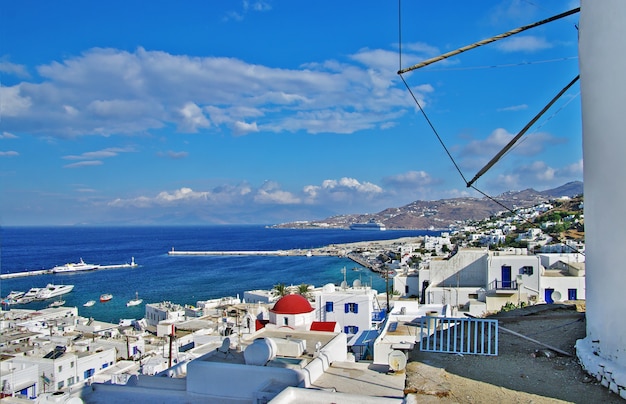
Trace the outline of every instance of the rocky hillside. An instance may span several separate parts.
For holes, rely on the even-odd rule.
[[[359,214],[341,215],[315,221],[287,223],[276,226],[280,227],[300,228],[321,227],[337,227],[346,228],[353,223],[366,222],[372,219],[378,222],[382,222],[388,229],[427,229],[432,228],[439,229],[448,228],[449,225],[469,220],[482,220],[502,211],[511,210],[523,207],[529,207],[555,198],[567,196],[572,197],[583,193],[583,182],[570,182],[560,187],[540,192],[530,189],[516,192],[508,191],[494,198],[497,202],[487,198],[463,198],[445,199],[433,201],[416,201],[401,207],[389,208],[374,214]]]

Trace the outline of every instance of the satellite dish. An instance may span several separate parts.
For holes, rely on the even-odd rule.
[[[353,288],[360,288],[361,286],[361,281],[359,279],[355,279],[353,282]]]
[[[397,350],[393,350],[388,356],[388,363],[390,368],[395,372],[403,371],[406,367],[407,361],[406,355],[401,351]]]
[[[561,293],[557,291],[553,291],[551,294],[551,297],[553,301],[560,301],[562,296],[561,297]]]
[[[325,285],[324,285],[322,289],[324,293],[330,293],[335,292],[335,286],[333,283],[329,283]]]
[[[276,357],[277,347],[274,341],[268,338],[259,338],[254,340],[252,344],[247,347],[244,352],[244,360],[247,365],[264,366],[268,362]]]
[[[342,281],[341,283],[341,287],[342,289],[346,289],[347,287],[347,283],[346,281]]]

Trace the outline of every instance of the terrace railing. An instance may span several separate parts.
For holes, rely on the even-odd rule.
[[[437,317],[423,316],[420,322],[420,331],[422,338],[420,341],[420,350],[428,352],[486,355],[493,356],[498,356],[498,321],[493,319],[459,318]]]

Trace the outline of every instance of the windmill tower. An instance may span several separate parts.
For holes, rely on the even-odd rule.
[[[626,386],[626,323],[622,319],[623,297],[626,285],[626,269],[623,264],[622,252],[626,243],[626,213],[623,208],[626,197],[626,188],[621,181],[626,175],[624,156],[626,149],[626,75],[626,44],[623,40],[626,36],[626,0],[582,0],[579,33],[579,56],[581,91],[583,136],[586,260],[586,292],[587,336],[576,343],[577,354],[584,368],[622,398],[626,398],[626,391],[617,386]]]

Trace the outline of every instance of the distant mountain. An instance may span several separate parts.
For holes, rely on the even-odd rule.
[[[492,199],[486,198],[473,198],[469,197],[437,200],[433,201],[415,201],[399,208],[389,208],[374,214],[354,214],[333,216],[322,220],[288,223],[284,223],[275,227],[304,228],[319,227],[348,228],[350,224],[364,222],[371,220],[384,223],[388,229],[445,229],[451,225],[470,220],[482,220],[500,212],[524,207],[528,207],[560,197],[572,197],[583,194],[583,183],[578,181],[568,183],[556,188],[539,192],[533,189],[528,189],[521,191],[508,191]]]
[[[571,197],[583,194],[583,183],[579,181],[573,181],[575,182],[570,182],[556,188],[540,192],[540,194],[550,197],[559,198],[557,197],[566,196]]]

